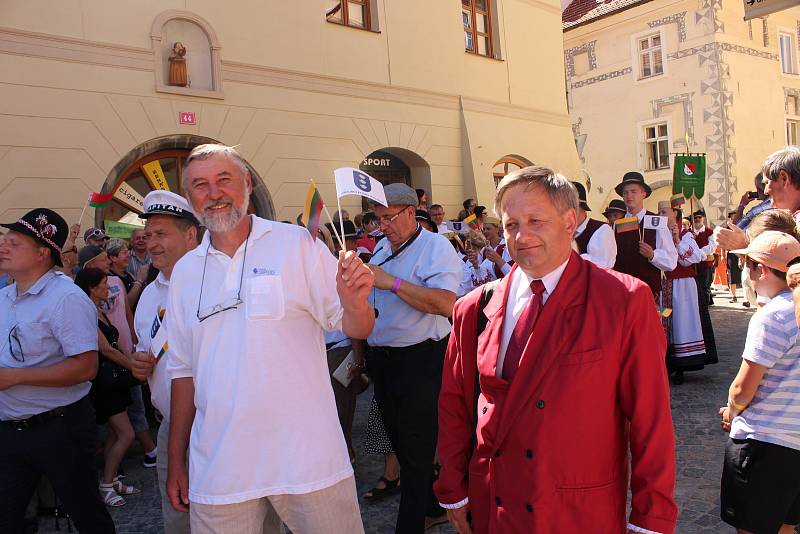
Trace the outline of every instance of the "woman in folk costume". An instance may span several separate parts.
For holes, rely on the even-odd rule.
[[[668,342],[667,357],[667,366],[672,376],[672,382],[677,385],[684,381],[684,371],[703,369],[704,365],[718,362],[713,331],[705,299],[701,297],[700,289],[696,281],[696,264],[704,260],[704,256],[691,231],[680,229],[681,214],[680,205],[684,202],[682,196],[678,196],[669,201],[659,202],[659,215],[667,217],[678,254],[678,264],[673,271],[666,272],[662,282],[661,300],[662,318]],[[671,308],[671,314],[665,311]]]
[[[485,237],[480,231],[471,230],[466,240],[466,252],[463,257],[464,263],[464,268],[461,283],[458,292],[458,298],[464,295],[472,290],[496,279],[497,277],[494,271],[494,265],[491,260],[485,259],[484,249],[488,246],[488,242]]]

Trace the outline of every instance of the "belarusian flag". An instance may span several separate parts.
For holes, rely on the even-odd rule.
[[[682,193],[687,198],[694,196],[699,199],[703,197],[704,193],[706,166],[705,155],[683,155],[677,154],[674,159],[673,186],[672,194]]]
[[[313,240],[317,239],[321,212],[324,206],[323,200],[312,180],[308,192],[306,202],[302,218],[303,223],[310,233]]]
[[[97,208],[106,207],[112,204],[113,194],[103,194],[92,192],[89,196],[87,201],[90,206]]]

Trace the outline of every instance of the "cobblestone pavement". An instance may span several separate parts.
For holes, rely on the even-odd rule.
[[[727,389],[738,368],[748,322],[753,311],[742,307],[740,303],[729,304],[729,293],[719,293],[711,313],[719,352],[720,363],[697,372],[687,373],[684,384],[672,388],[672,408],[677,440],[677,477],[676,498],[680,512],[677,532],[681,534],[717,534],[733,531],[719,520],[719,486],[725,437],[719,427],[718,409],[727,397]],[[129,497],[127,506],[111,510],[119,534],[157,534],[163,531],[154,469],[141,468],[141,455],[128,457],[124,465],[128,475],[127,482],[136,484],[143,489],[142,494]],[[396,511],[400,497],[396,495],[375,504],[361,503],[366,533],[380,534],[393,532]],[[356,470],[359,495],[367,491],[382,473],[382,458],[359,455]],[[363,437],[371,395],[369,389],[359,399],[354,429],[354,443],[359,453],[363,448]],[[60,531],[55,530],[53,517],[42,517],[40,521],[40,534],[50,534],[67,531],[63,519]],[[431,534],[454,533],[448,526],[431,528]]]

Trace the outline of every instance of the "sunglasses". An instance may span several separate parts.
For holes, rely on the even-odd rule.
[[[103,239],[106,237],[104,231],[98,229],[93,231],[85,237],[85,240],[92,239]]]

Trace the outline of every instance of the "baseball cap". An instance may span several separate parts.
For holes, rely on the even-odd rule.
[[[86,268],[86,264],[90,262],[106,251],[103,248],[97,245],[87,245],[82,248],[79,252],[78,257],[78,265],[80,269]]]
[[[109,239],[103,229],[91,227],[87,229],[84,233],[84,241],[88,241],[90,239],[101,240],[99,239],[105,240]]]
[[[776,231],[765,231],[752,240],[746,249],[739,249],[731,251],[732,253],[748,257],[768,267],[784,272],[788,271],[788,264],[800,255],[800,243],[793,237],[785,233]]]

